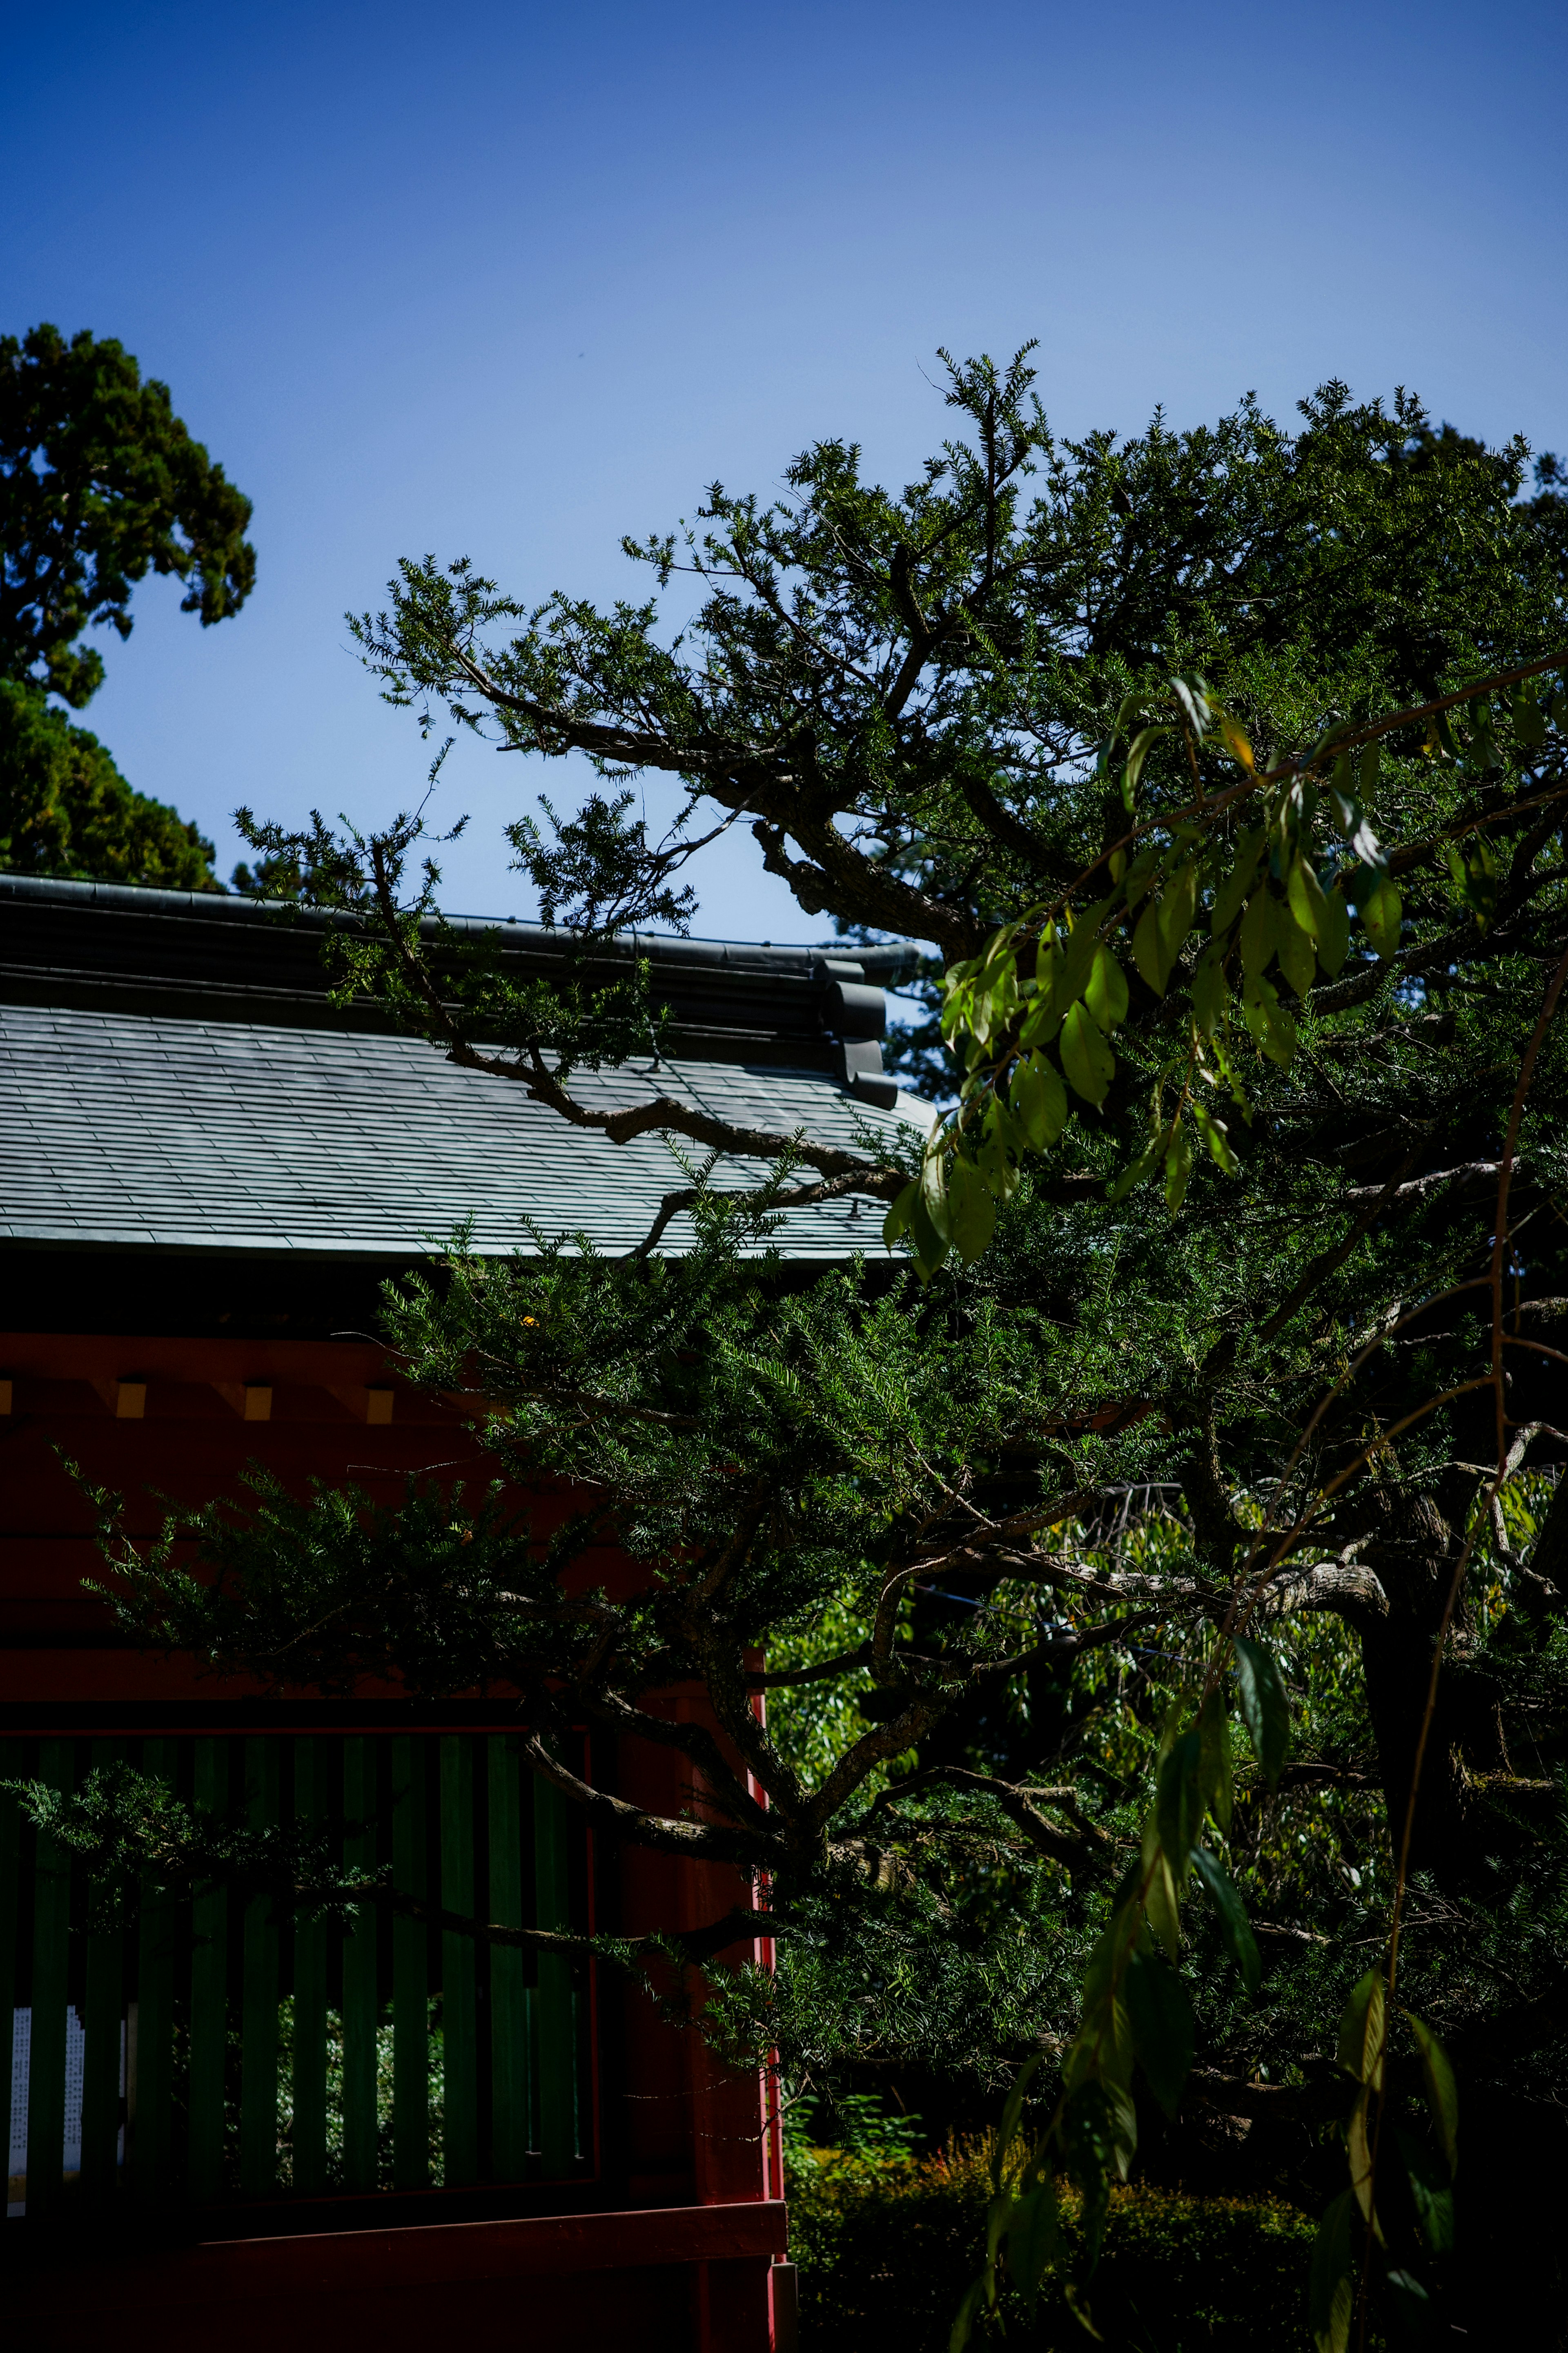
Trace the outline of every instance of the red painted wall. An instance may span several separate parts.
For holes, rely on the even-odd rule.
[[[661,2021],[643,1996],[600,1970],[597,2000],[620,2003],[624,2061],[614,2139],[624,2159],[597,2214],[443,2224],[439,2191],[418,2198],[416,2215],[388,2196],[389,2230],[333,2234],[328,2200],[305,2220],[316,2235],[227,2243],[150,2258],[137,2270],[44,2267],[12,2307],[38,2352],[101,2344],[106,2305],[116,2309],[115,2341],[171,2353],[210,2345],[218,2327],[230,2345],[339,2346],[348,2329],[370,2324],[381,2348],[427,2348],[436,2327],[471,2328],[519,2348],[630,2345],[713,2353],[786,2353],[794,2332],[785,2308],[794,2275],[773,2266],[784,2243],[781,2153],[760,2082],[718,2068],[699,2040]],[[0,1415],[0,1731],[109,1731],[120,1705],[148,1731],[148,1707],[171,1709],[170,1728],[221,1727],[253,1693],[171,1661],[116,1646],[105,1610],[79,1589],[98,1567],[89,1509],[54,1450],[128,1498],[132,1528],[150,1533],[163,1509],[151,1490],[193,1505],[235,1491],[246,1463],[258,1461],[299,1489],[311,1474],[394,1501],[407,1473],[487,1476],[459,1415],[403,1387],[373,1343],[82,1336],[0,1333],[0,1381],[10,1378],[10,1410]],[[740,1892],[732,1874],[631,1848],[613,1858],[623,1928],[695,1925],[726,1910]],[[651,1744],[624,1743],[618,1772],[623,1795],[677,1810],[694,1796],[685,1760]],[[270,1386],[270,1418],[245,1419],[245,1386]],[[121,1383],[146,1384],[140,1419],[116,1413]],[[391,1391],[390,1420],[366,1419],[370,1390]],[[279,1731],[289,1726],[285,1700],[270,1704]],[[697,1707],[697,1694],[679,1694],[671,1707]],[[627,1573],[607,1558],[593,1574]],[[536,1514],[565,1507],[534,1498]]]

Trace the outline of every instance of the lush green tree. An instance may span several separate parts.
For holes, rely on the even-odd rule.
[[[1055,441],[1020,362],[952,370],[961,431],[901,494],[866,483],[855,448],[817,444],[774,507],[711,488],[695,531],[630,546],[661,584],[693,570],[701,601],[678,638],[643,604],[513,603],[467,565],[408,564],[360,640],[392,701],[545,756],[584,751],[611,787],[547,835],[519,819],[518,860],[579,930],[676,904],[691,827],[651,843],[623,795],[627,774],[658,768],[751,830],[807,911],[935,943],[943,1048],[924,1067],[950,1107],[929,1141],[869,1129],[857,1152],[739,1130],[666,1099],[605,1113],[572,1079],[647,1038],[637,990],[518,989],[420,927],[439,886],[415,818],[369,839],[247,823],[257,849],[363,920],[335,934],[343,985],[373,991],[459,1065],[495,1072],[614,1143],[656,1129],[718,1156],[666,1202],[696,1208],[700,1249],[671,1260],[659,1224],[628,1263],[563,1254],[448,1267],[391,1303],[388,1326],[418,1378],[472,1397],[475,1427],[509,1480],[563,1476],[585,1500],[548,1540],[491,1504],[262,1493],[254,1513],[198,1520],[208,1580],[106,1534],[128,1628],[292,1682],[327,1686],[371,1665],[423,1691],[515,1685],[535,1759],[609,1833],[737,1864],[782,1943],[779,1978],[710,1974],[712,2031],[779,2042],[795,2068],[918,2051],[990,2068],[1043,2042],[1055,2074],[1033,2154],[998,2177],[994,2237],[1026,2285],[1053,2257],[1052,2168],[1077,2172],[1090,2262],[1106,2179],[1135,2144],[1134,2056],[1154,2102],[1175,2106],[1194,2054],[1238,2083],[1262,2060],[1302,2093],[1353,1976],[1340,2050],[1356,2179],[1333,2214],[1320,2270],[1325,2342],[1341,2342],[1357,2211],[1375,2220],[1392,2289],[1443,2239],[1454,2139],[1447,2060],[1421,2025],[1436,2139],[1397,2163],[1384,2045],[1395,1971],[1502,2097],[1561,2036],[1563,1852],[1552,1773],[1568,1743],[1563,1666],[1568,1513],[1545,1502],[1563,1451],[1547,1338],[1567,1287],[1558,1212],[1567,1058],[1552,1021],[1568,958],[1563,723],[1568,521],[1555,464],[1435,429],[1413,400],[1359,406],[1330,385],[1287,434],[1249,403],[1214,429]],[[891,1261],[799,1291],[737,1248],[778,1207],[849,1191],[883,1198]],[[708,1794],[702,1818],[644,1816],[563,1765],[551,1728],[581,1722],[684,1747]],[[608,1541],[647,1573],[630,1603],[595,1591],[584,1556]],[[668,1725],[653,1695],[695,1675],[720,1731]],[[1263,1977],[1238,1889],[1288,1916]],[[711,1961],[755,1914],[743,1905],[681,1946]],[[82,1837],[125,1836],[125,1791],[80,1814]],[[721,1176],[725,1155],[774,1162],[763,1195]],[[187,1821],[171,1847],[197,1868],[204,1832]]]
[[[239,609],[255,580],[255,552],[244,537],[252,507],[174,414],[166,385],[142,378],[137,362],[118,342],[80,332],[68,342],[47,323],[19,338],[0,336],[0,862],[13,871],[215,890],[211,846],[168,806],[134,791],[95,735],[69,724],[47,697],[80,710],[103,679],[101,653],[78,641],[95,624],[131,635],[132,589],[150,571],[186,584],[183,607],[209,626]]]
[[[71,723],[33,689],[14,680],[0,680],[0,867],[12,871],[126,882],[165,888],[207,890],[219,888],[212,870],[213,846],[171,807],[132,790],[97,736]]]
[[[29,681],[79,710],[102,681],[102,656],[76,641],[93,624],[108,624],[123,639],[131,635],[132,587],[152,571],[186,583],[182,609],[197,613],[205,628],[239,609],[255,581],[255,554],[244,537],[252,507],[174,413],[167,385],[141,376],[137,361],[116,341],[80,332],[68,342],[53,325],[41,324],[21,337],[0,337],[0,676]]]

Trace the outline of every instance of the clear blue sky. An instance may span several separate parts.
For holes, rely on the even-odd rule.
[[[134,783],[199,819],[231,863],[237,803],[294,818],[314,804],[371,820],[417,794],[426,764],[412,722],[384,710],[349,649],[342,612],[374,602],[400,553],[468,554],[523,597],[558,586],[607,597],[630,581],[617,535],[673,524],[710,479],[766,489],[808,438],[843,433],[899,481],[944,428],[927,375],[938,343],[1002,354],[1037,333],[1043,396],[1058,427],[1138,429],[1159,401],[1178,426],[1217,415],[1249,387],[1279,416],[1331,375],[1367,396],[1403,381],[1468,431],[1568,447],[1565,76],[1568,14],[1561,5],[1060,6],[1056,0],[833,5],[486,6],[22,5],[2,0],[0,332],[46,320],[121,338],[254,502],[259,585],[239,617],[203,632],[165,582],[142,586],[131,643],[106,642],[109,680],[86,715]],[[447,904],[477,913],[532,912],[499,839],[503,818],[570,778],[468,746],[448,765],[441,805],[475,821],[448,864]],[[731,938],[819,936],[742,842],[708,863],[698,930]]]

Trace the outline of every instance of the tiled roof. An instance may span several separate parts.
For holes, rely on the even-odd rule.
[[[0,1005],[0,1238],[16,1242],[400,1258],[425,1253],[471,1216],[476,1247],[489,1253],[530,1246],[525,1218],[548,1234],[584,1231],[607,1253],[632,1249],[647,1231],[662,1196],[688,1181],[658,1135],[621,1147],[567,1124],[510,1082],[459,1071],[424,1041],[380,1034],[83,1008]],[[891,1132],[923,1108],[908,1100],[891,1113],[853,1101],[824,1073],[686,1060],[663,1065],[653,1079],[647,1060],[615,1071],[576,1075],[573,1087],[587,1105],[615,1108],[663,1092],[752,1125],[847,1145],[867,1126]],[[817,1261],[879,1248],[880,1204],[842,1201],[789,1214],[775,1240],[788,1257]],[[690,1240],[689,1219],[672,1227],[667,1248]],[[747,1164],[732,1164],[719,1180],[731,1183]]]

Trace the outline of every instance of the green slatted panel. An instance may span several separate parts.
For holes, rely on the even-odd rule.
[[[70,1858],[42,1832],[36,1842],[34,1949],[27,2132],[26,2209],[30,2218],[43,2213],[58,2204],[62,2195],[70,1884]],[[74,1784],[73,1742],[48,1739],[40,1745],[39,1778],[55,1789],[68,1793]]]
[[[395,2186],[401,2190],[428,2187],[428,1980],[426,1929],[423,1921],[394,1915],[393,2014],[394,2040],[393,2150]],[[424,1899],[426,1894],[426,1743],[400,1736],[391,1742],[394,1883],[396,1892]]]
[[[444,2182],[447,2187],[471,2182],[479,2178],[478,2031],[475,1941],[471,1936],[445,1933],[442,1947],[443,2116]],[[475,1894],[474,1743],[471,1737],[444,1735],[439,1743],[442,1905],[450,1910],[472,1916]]]
[[[493,1946],[490,1954],[492,2093],[491,2171],[499,2181],[519,2180],[526,2172],[530,2144],[529,2006],[522,1950]],[[522,1845],[519,1762],[514,1744],[503,1735],[488,1739],[489,1917],[496,1926],[523,1926]]]
[[[154,1899],[144,1884],[137,1936],[136,2007],[134,2046],[134,2113],[130,2156],[136,2196],[148,2203],[163,2201],[169,2195],[172,2152],[174,2033],[174,1964],[179,1924],[177,1905],[165,1899]],[[142,1746],[142,1769],[150,1777],[174,1783],[178,1750],[173,1739],[148,1739]]]
[[[124,1936],[119,1923],[92,1930],[88,1936],[83,2025],[85,2031],[80,2180],[83,2194],[98,2203],[112,2194],[117,2181],[124,2001],[123,1997]],[[121,1754],[117,1742],[94,1741],[89,1758],[93,1769],[108,1768]],[[108,1891],[96,1882],[89,1892],[89,1906],[104,1901]]]
[[[292,2084],[292,2187],[298,2194],[320,2193],[327,2186],[327,1968],[329,1924],[322,1915],[299,1912],[294,1922],[294,2036]],[[317,1738],[300,1737],[294,1744],[296,1819],[306,1827],[323,1823],[331,1810],[327,1779],[328,1746]]]
[[[240,2184],[247,2195],[269,2197],[277,2187],[278,2090],[279,1931],[273,1901],[266,1894],[251,1899],[245,1907],[241,2050]],[[276,1739],[252,1738],[245,1741],[247,1814],[252,1830],[263,1830],[278,1823],[279,1812],[279,1744]]]
[[[7,2159],[10,2145],[10,2102],[12,2091],[13,2023],[18,1981],[20,1818],[17,1799],[0,1790],[0,2126],[5,2128]]]
[[[218,2197],[224,2186],[225,2101],[227,2050],[228,1894],[216,1886],[195,1896],[192,1907],[192,1930],[187,2183],[190,2197],[204,2201]],[[197,1808],[220,1818],[228,1811],[231,1741],[204,1737],[195,1742],[195,1796]]]
[[[564,1956],[542,1951],[539,1958],[535,2013],[540,2111],[540,2143],[546,2175],[567,2171],[575,2158],[575,2029],[570,1963]],[[568,1822],[567,1801],[553,1785],[536,1774],[532,1783],[535,1851],[535,1921],[540,1928],[565,1930],[569,1926]]]
[[[360,1908],[342,1947],[343,2115],[343,2183],[350,2191],[368,2191],[375,2188],[377,2139],[375,2036],[378,2020],[377,1915],[374,1905]],[[346,1863],[370,1870],[376,1864],[376,1746],[370,1738],[355,1736],[343,1740],[343,1810],[349,1828],[343,1845]]]

